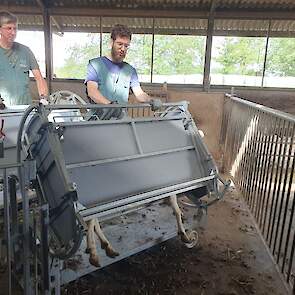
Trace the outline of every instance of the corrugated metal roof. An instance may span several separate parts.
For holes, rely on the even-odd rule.
[[[202,9],[206,9],[210,8],[212,0],[60,0],[54,1],[52,1],[52,6],[57,7],[97,7],[124,8],[143,9],[147,8],[168,9],[177,8],[188,9],[195,8]],[[295,9],[295,2],[292,0],[221,0],[216,2],[216,8],[244,9],[280,9],[278,10],[287,9]]]
[[[219,8],[240,9],[260,9],[258,10],[265,9],[281,10],[286,9],[294,9],[295,7],[295,2],[292,0],[225,0],[221,1],[218,1],[218,6]]]
[[[28,16],[29,15],[18,15],[18,19],[19,25],[21,28],[22,26],[29,27],[35,27],[33,26],[39,27],[43,27],[43,17],[40,15],[35,15],[37,16],[32,15]]]
[[[211,0],[61,0],[57,1],[52,1],[52,7],[89,7],[112,8],[118,8],[141,9],[155,9],[153,8],[161,9],[184,8],[206,8],[210,7]]]
[[[214,33],[218,35],[225,35],[230,34],[241,35],[245,32],[248,32],[248,35],[255,35],[259,36],[262,35],[266,36],[268,29],[269,25],[269,21],[267,20],[249,20],[227,19],[216,19],[214,25]]]
[[[212,0],[52,0],[43,2],[48,3],[49,7],[56,8],[79,8],[83,7],[90,8],[100,8],[145,9],[203,9],[208,10],[211,6]],[[295,0],[216,0],[215,5],[216,9],[240,9],[263,10],[267,9],[270,10],[291,10],[295,9]],[[0,0],[0,4],[14,6],[12,5],[27,6],[38,6],[37,0]]]
[[[134,33],[153,33],[153,18],[146,18],[110,17],[86,17],[64,16],[56,16],[55,19],[59,24],[64,32],[70,31],[91,32],[100,32],[100,21],[102,24],[102,32],[109,32],[115,23],[126,24]],[[230,19],[216,19],[214,23],[214,35],[230,35],[253,36],[266,36],[269,25],[269,20],[256,20],[250,19],[246,20]],[[154,32],[157,34],[178,34],[201,35],[207,35],[208,19],[180,18],[155,18],[154,23]],[[271,34],[274,36],[291,36],[295,37],[295,20],[271,20]],[[43,30],[43,20],[42,16],[25,16],[21,15],[19,18],[19,28],[27,30],[37,29],[38,30]],[[52,22],[53,30],[59,31],[54,22]]]
[[[19,5],[26,6],[37,5],[37,4],[36,0],[0,0],[0,4],[7,5]]]
[[[136,17],[132,18],[122,17],[84,17],[62,16],[56,16],[55,18],[58,23],[61,24],[64,31],[73,31],[96,32],[100,32],[100,22],[102,23],[102,32],[110,32],[110,31],[114,24],[125,24],[135,33],[153,33],[153,24],[154,22],[155,33],[164,34],[175,34],[179,33],[186,34],[206,34],[208,21],[206,19],[178,18],[158,18],[154,20],[151,18],[140,18]],[[22,24],[31,25],[29,20],[31,17],[22,18],[19,21],[25,20],[26,21]],[[42,24],[42,18],[38,19]],[[37,25],[40,25],[39,21]]]
[[[147,11],[162,11],[162,14],[157,16],[154,21],[154,25],[155,33],[172,34],[198,34],[205,35],[207,31],[207,17],[208,17],[212,0],[49,0],[52,14],[54,17],[53,30],[95,32],[100,32],[100,22],[102,22],[102,31],[107,32],[116,23],[122,23],[127,25],[136,33],[149,33],[153,32],[153,15],[143,16],[137,17],[136,10]],[[269,27],[268,12],[283,12],[288,13],[288,19],[281,19],[272,20],[271,25],[272,35],[295,36],[295,0],[216,0],[215,11],[216,9],[216,17],[214,27],[214,34],[219,35],[232,35],[230,34],[253,36],[265,36]],[[0,0],[0,8],[21,7],[18,11],[20,29],[43,29],[42,9],[38,5],[36,0]],[[170,17],[169,12],[173,11],[187,11],[188,13],[192,11],[203,11],[203,17]],[[120,12],[125,10],[133,11],[133,17],[120,17]],[[248,20],[246,17],[239,17],[237,12],[230,14],[231,11],[240,12],[246,12],[250,16]],[[78,15],[85,12],[85,10],[96,13],[92,16]],[[265,16],[256,19],[250,15],[255,12]],[[69,8],[74,8],[76,16],[67,12]],[[108,10],[108,16],[101,14],[104,8]],[[223,16],[217,12],[227,12],[227,17]],[[34,13],[30,13],[30,9],[34,9]],[[27,15],[23,15],[22,11],[26,11]],[[112,15],[112,11],[117,13]]]

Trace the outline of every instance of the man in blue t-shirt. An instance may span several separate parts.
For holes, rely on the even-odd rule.
[[[114,102],[121,103],[128,103],[129,89],[131,88],[136,98],[140,102],[147,102],[151,103],[153,109],[158,109],[161,105],[161,100],[152,99],[141,88],[136,70],[130,65],[124,61],[131,41],[131,33],[129,29],[123,25],[115,25],[111,32],[111,52],[106,56],[95,58],[89,61],[85,82],[87,89],[87,95],[92,103],[105,104],[109,104]]]

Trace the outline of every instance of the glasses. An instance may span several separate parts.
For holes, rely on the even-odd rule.
[[[12,26],[8,26],[2,25],[4,26],[0,26],[1,29],[4,30],[8,31],[12,31],[16,32],[17,31],[17,27]]]
[[[127,50],[130,48],[130,44],[123,43],[121,42],[115,42],[115,43],[119,48],[123,48]]]

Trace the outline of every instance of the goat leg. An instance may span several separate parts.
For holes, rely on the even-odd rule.
[[[119,255],[119,253],[115,251],[112,247],[110,243],[105,236],[102,230],[101,229],[100,225],[97,219],[95,219],[94,226],[94,228],[95,232],[101,243],[101,248],[105,250],[107,256],[113,258]]]
[[[177,196],[175,195],[173,195],[169,197],[169,200],[172,208],[175,214],[177,222],[178,232],[183,243],[189,243],[191,242],[187,234],[186,234],[184,226],[182,220],[182,216],[183,214],[178,205],[177,200]]]
[[[89,253],[89,261],[91,265],[98,267],[100,267],[99,258],[97,253],[95,236],[94,232],[95,228],[95,223],[93,219],[87,222],[87,224],[88,229],[87,230],[87,248],[86,252]]]

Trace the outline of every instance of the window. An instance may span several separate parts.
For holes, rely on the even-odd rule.
[[[264,80],[264,86],[269,87],[289,87],[295,88],[295,38],[269,38],[268,50],[266,68]]]
[[[42,74],[45,78],[45,52],[44,37],[44,33],[39,31],[23,31],[19,30],[17,34],[16,42],[18,42],[29,47],[32,51],[33,52],[38,63]],[[30,71],[30,76],[33,77],[33,75]]]
[[[202,36],[191,36],[169,35],[155,35],[154,51],[153,82],[164,83],[162,82],[182,84],[202,84],[203,78],[203,73],[205,49],[205,42],[206,38]]]
[[[85,79],[87,66],[89,60],[96,57],[100,55],[100,37],[99,33],[79,33],[73,32],[71,33],[65,33],[64,36],[53,35],[53,69],[54,77],[59,78]]]
[[[261,87],[262,83],[262,76],[265,50],[266,38],[262,37],[213,37],[211,68],[211,84],[224,85],[255,86]]]
[[[133,34],[132,37],[131,45],[126,58],[126,62],[130,63],[137,71],[140,82],[151,82],[151,68],[152,46],[152,35],[138,34]]]

